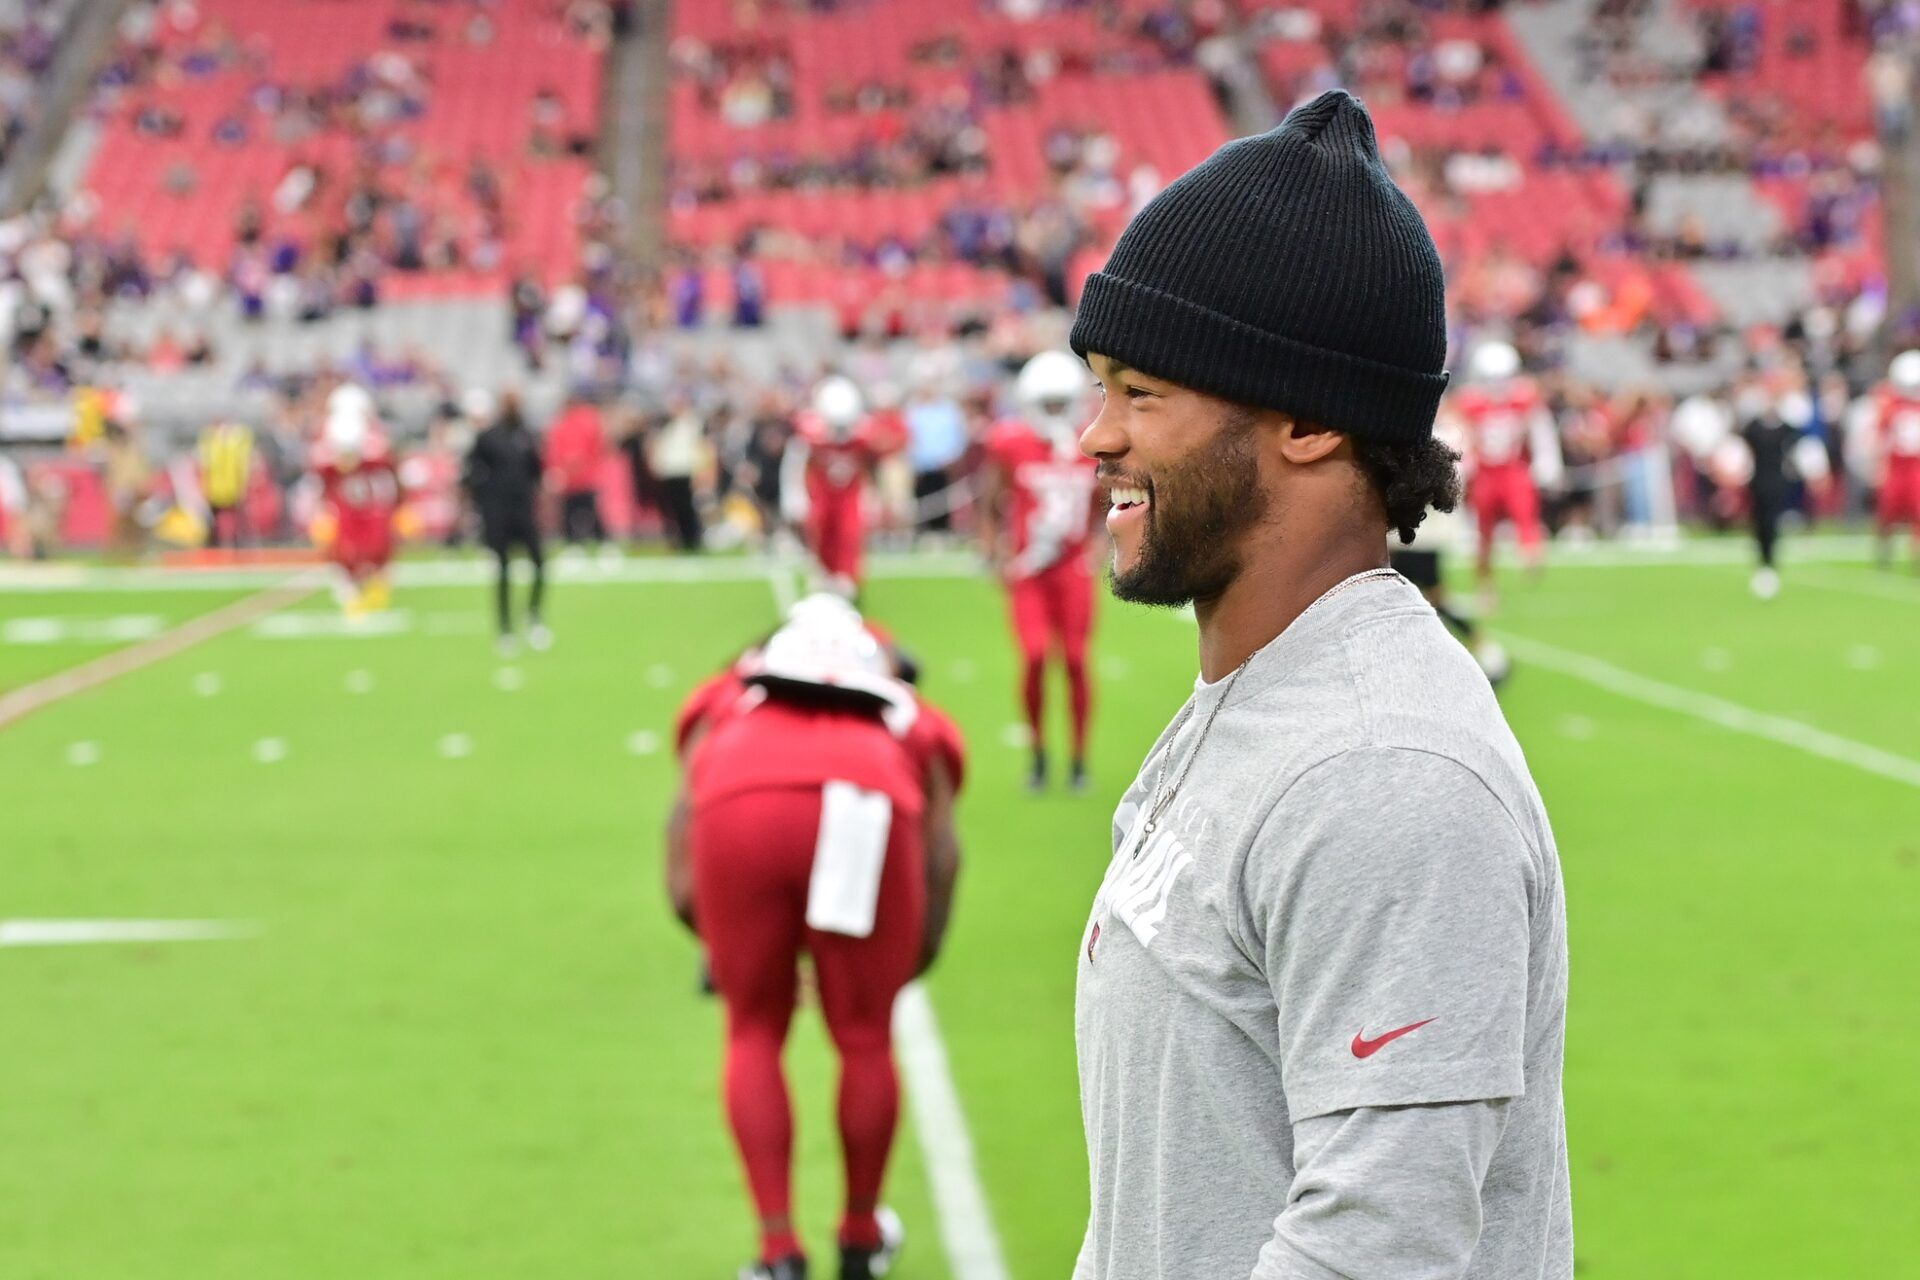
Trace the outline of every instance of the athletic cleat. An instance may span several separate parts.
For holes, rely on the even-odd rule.
[[[794,1255],[772,1263],[758,1262],[741,1269],[738,1274],[738,1280],[808,1280],[808,1264],[804,1256]]]
[[[517,655],[519,643],[516,637],[510,634],[502,634],[496,638],[496,652],[501,659],[510,659]]]
[[[537,652],[544,652],[552,648],[554,641],[553,633],[545,624],[537,621],[530,624],[527,633],[527,641],[531,649]]]
[[[878,1280],[891,1274],[904,1247],[905,1233],[904,1226],[897,1213],[882,1205],[876,1212],[882,1239],[880,1247],[872,1250],[851,1246],[842,1246],[840,1280]]]
[[[1762,601],[1770,601],[1778,595],[1780,590],[1780,577],[1774,569],[1763,567],[1755,572],[1750,583],[1753,594]]]
[[[1032,793],[1044,792],[1048,784],[1046,755],[1041,751],[1036,751],[1028,777],[1027,788]]]
[[[1087,767],[1084,761],[1077,760],[1072,763],[1069,780],[1069,789],[1076,794],[1085,794],[1089,788],[1090,782]]]

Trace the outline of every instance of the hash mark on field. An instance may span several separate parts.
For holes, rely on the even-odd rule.
[[[958,659],[951,663],[949,669],[950,678],[959,683],[970,683],[977,678],[977,667],[973,661],[965,659]]]
[[[1596,727],[1594,721],[1587,717],[1579,715],[1568,715],[1561,719],[1559,727],[1564,736],[1579,741],[1590,741],[1595,735]]]
[[[496,688],[503,692],[511,693],[520,691],[524,686],[524,674],[518,667],[506,666],[496,670],[493,679]]]
[[[1720,647],[1709,647],[1701,653],[1700,660],[1702,667],[1710,672],[1721,673],[1728,671],[1732,664],[1732,656],[1728,650]]]
[[[1870,671],[1878,669],[1882,664],[1881,652],[1877,647],[1869,645],[1855,645],[1848,648],[1846,655],[1847,665],[1856,671]]]
[[[655,663],[648,667],[645,673],[645,680],[650,687],[657,689],[664,689],[670,686],[674,680],[674,670],[670,665],[663,663]]]
[[[467,734],[453,733],[442,736],[438,744],[438,752],[444,759],[463,759],[471,755],[473,750],[473,740]]]
[[[973,1144],[950,1070],[934,1011],[923,987],[917,981],[901,992],[894,1009],[901,1070],[908,1080],[907,1096],[939,1220],[942,1240],[954,1280],[1009,1280],[1009,1273],[975,1162]]]
[[[202,697],[215,697],[222,691],[223,685],[221,676],[216,672],[207,671],[196,674],[192,682],[193,692]]]
[[[374,688],[375,681],[372,673],[365,668],[348,671],[344,681],[344,686],[347,692],[354,694],[367,694]]]
[[[261,929],[256,923],[244,921],[193,920],[91,920],[11,919],[0,921],[0,946],[73,945],[80,944],[220,940],[257,936]]]
[[[288,746],[285,740],[277,737],[261,738],[253,744],[252,755],[256,762],[263,764],[273,764],[284,760],[288,754]]]
[[[1032,746],[1032,734],[1028,724],[1017,722],[1011,722],[1004,726],[1000,735],[1002,744],[1009,749],[1023,749]]]
[[[66,754],[67,764],[76,767],[86,767],[98,763],[101,758],[101,749],[97,743],[90,741],[79,741],[69,745]]]
[[[1920,787],[1920,761],[1833,734],[1787,717],[1764,713],[1715,697],[1638,675],[1586,654],[1504,632],[1505,644],[1524,660],[1643,703],[1690,716],[1739,733],[1761,738],[1915,787]]]
[[[645,729],[630,734],[627,739],[627,748],[630,753],[637,755],[651,755],[657,753],[660,748],[660,739],[657,733]]]
[[[88,663],[0,695],[0,730],[51,703],[106,683],[148,665],[169,658],[201,642],[264,617],[309,594],[320,581],[316,574],[302,574],[281,584]]]

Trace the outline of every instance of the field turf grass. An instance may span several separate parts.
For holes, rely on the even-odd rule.
[[[0,1280],[188,1280],[729,1276],[752,1249],[750,1217],[717,1104],[718,1009],[694,994],[696,953],[661,901],[658,829],[673,786],[670,716],[687,689],[776,616],[766,579],[559,585],[550,611],[559,646],[503,664],[490,649],[481,586],[406,586],[389,631],[339,635],[324,595],[0,729],[0,918],[202,918],[258,922],[258,937],[218,942],[0,948]],[[1920,1274],[1920,1219],[1910,1211],[1920,1128],[1920,787],[1522,662],[1503,699],[1553,814],[1569,892],[1573,986],[1567,1078],[1580,1274],[1601,1280]],[[1189,619],[1103,605],[1094,793],[1024,794],[1009,643],[996,589],[973,577],[886,577],[871,584],[870,606],[925,663],[925,688],[969,733],[974,768],[961,813],[968,863],[950,949],[930,985],[994,1218],[1016,1280],[1065,1280],[1077,1248],[1086,1196],[1071,1043],[1072,959],[1106,857],[1107,812],[1195,672]],[[1844,562],[1791,568],[1780,600],[1754,602],[1738,566],[1557,567],[1536,587],[1509,579],[1497,631],[1920,762],[1920,580]],[[0,642],[0,690],[124,644],[84,620],[156,614],[170,625],[246,593],[164,589],[0,592],[0,623],[58,617],[69,639]],[[838,1203],[828,1053],[809,1013],[791,1049],[801,1128],[800,1217],[823,1262]],[[918,1143],[904,1124],[889,1193],[915,1233],[901,1276],[948,1276]]]

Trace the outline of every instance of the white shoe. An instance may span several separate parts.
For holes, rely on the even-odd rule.
[[[510,634],[502,634],[496,638],[496,652],[501,659],[510,659],[517,655],[519,644],[517,638]]]
[[[1762,601],[1772,600],[1779,594],[1781,583],[1778,573],[1771,568],[1763,567],[1754,573],[1750,584],[1753,594]]]
[[[554,642],[554,637],[552,632],[544,623],[536,622],[530,625],[527,632],[527,640],[530,648],[538,652],[544,652],[550,650]]]

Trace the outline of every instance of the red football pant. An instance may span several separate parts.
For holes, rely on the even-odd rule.
[[[1903,523],[1913,526],[1916,538],[1920,538],[1920,460],[1890,462],[1876,499],[1876,527],[1882,536],[1890,533],[1894,526]]]
[[[842,496],[812,502],[808,522],[808,538],[810,545],[824,572],[830,575],[844,576],[858,582],[860,577],[864,536],[864,524],[861,492],[855,489]]]
[[[1086,662],[1094,615],[1094,579],[1082,557],[1072,555],[1035,575],[1010,582],[1009,597],[1013,627],[1023,662],[1023,700],[1035,747],[1043,742],[1045,668],[1049,652],[1057,648],[1063,659],[1069,683],[1074,759],[1084,758],[1092,702],[1091,687]]]
[[[1490,565],[1495,532],[1503,521],[1512,521],[1524,555],[1530,562],[1537,559],[1543,540],[1538,492],[1528,468],[1523,463],[1484,468],[1475,475],[1471,488],[1471,498],[1478,522],[1479,536],[1479,564],[1484,569]]]
[[[890,1040],[894,999],[917,970],[927,901],[922,840],[917,819],[894,815],[873,934],[863,940],[811,930],[804,921],[821,804],[816,788],[783,788],[739,793],[694,809],[690,828],[696,917],[728,1019],[724,1087],[728,1117],[762,1223],[790,1218],[793,1121],[781,1056],[796,1002],[798,958],[803,950],[813,957],[824,1019],[841,1062],[838,1113],[845,1165],[846,1210],[842,1242],[872,1247],[879,1243],[875,1217],[898,1116],[899,1090]],[[796,1251],[789,1229],[786,1237],[762,1239],[767,1260]]]
[[[384,570],[392,558],[394,547],[391,515],[385,512],[367,513],[340,511],[337,516],[336,539],[331,549],[331,557],[356,583]]]

